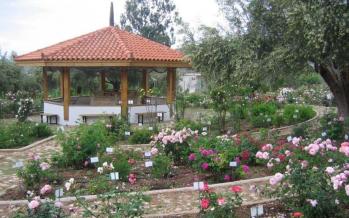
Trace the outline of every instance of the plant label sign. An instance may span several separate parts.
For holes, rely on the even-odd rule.
[[[251,212],[251,218],[253,218],[263,215],[264,213],[263,205],[258,205],[250,208]]]
[[[151,152],[150,151],[146,151],[144,154],[144,155],[146,158],[150,158],[151,156]]]
[[[64,193],[63,190],[63,188],[58,188],[60,189],[56,189],[55,192],[55,197],[58,198],[62,197]]]
[[[92,157],[91,156],[90,161],[93,165],[93,163],[98,163],[99,162],[99,158],[97,157]]]
[[[159,117],[162,117],[162,113],[157,113],[158,118]]]
[[[148,168],[153,166],[153,162],[151,161],[146,161],[145,163],[145,167]]]
[[[15,166],[13,167],[18,168],[22,168],[24,166],[23,161],[20,160],[15,162]]]
[[[153,131],[154,128],[152,127],[147,128],[151,131]]]
[[[118,103],[119,103],[120,106],[122,103],[122,101],[120,99]]]
[[[138,123],[138,126],[143,126],[143,124],[142,123]]]
[[[207,132],[207,127],[203,127],[202,130],[202,131]]]
[[[229,163],[229,166],[232,167],[237,167],[237,165],[238,165],[236,161],[233,161]]]
[[[112,154],[114,149],[111,147],[107,147],[106,150],[106,152],[110,154],[111,152]]]
[[[111,174],[110,172],[110,177],[112,181],[119,180],[119,173],[117,172],[112,172]]]
[[[203,190],[204,188],[204,182],[194,182],[193,185],[194,190]]]
[[[125,134],[125,136],[130,136],[131,133],[128,131],[126,131]]]
[[[133,105],[133,100],[128,100],[128,104]]]

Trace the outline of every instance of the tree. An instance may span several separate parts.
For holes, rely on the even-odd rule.
[[[176,24],[181,21],[177,11],[175,11],[176,7],[172,0],[127,0],[126,3],[126,9],[125,13],[121,15],[121,27],[127,30],[143,36],[147,38],[169,46],[174,44],[175,40],[174,33]]]
[[[218,0],[218,2],[230,22],[232,29],[237,28],[242,29],[241,34],[244,39],[245,46],[252,52],[250,56],[257,67],[247,70],[256,74],[265,75],[272,74],[274,78],[280,75],[285,75],[294,73],[308,68],[312,65],[314,70],[320,74],[329,87],[333,94],[338,107],[339,116],[349,117],[349,111],[349,2],[341,0],[325,0],[311,1],[295,0],[291,1],[287,0]],[[235,14],[231,13],[237,8],[242,14]]]

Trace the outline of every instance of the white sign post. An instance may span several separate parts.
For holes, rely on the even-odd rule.
[[[22,168],[24,165],[23,161],[19,160],[15,162],[15,164],[14,168]]]
[[[264,214],[264,212],[263,205],[257,205],[255,206],[254,206],[250,208],[251,212],[251,218],[256,218]]]
[[[113,172],[111,173],[110,174],[110,179],[113,181],[119,180],[119,173],[117,172]]]
[[[64,193],[63,188],[58,188],[60,189],[56,189],[55,192],[55,197],[59,199],[60,198],[62,197]]]
[[[115,150],[111,147],[107,147],[106,149],[106,153],[110,154],[114,152],[112,151]]]
[[[90,160],[91,164],[94,164],[99,162],[99,158],[97,157],[91,157]]]

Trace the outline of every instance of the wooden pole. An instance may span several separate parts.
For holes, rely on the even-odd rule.
[[[42,84],[43,96],[43,100],[46,101],[48,100],[48,81],[47,68],[45,67],[43,67],[43,79]]]
[[[146,69],[143,69],[142,76],[142,88],[144,89],[145,93],[145,95],[147,95],[149,87],[149,81],[148,83],[149,78],[149,74]]]
[[[63,89],[64,96],[63,94],[64,110],[64,120],[68,121],[69,119],[69,113],[70,95],[70,69],[66,67],[63,70]]]
[[[174,68],[168,68],[167,71],[167,104],[173,104],[174,97],[175,83],[175,73]]]
[[[103,93],[103,95],[104,95],[106,87],[105,72],[101,71],[103,72],[100,72],[100,80],[101,84],[99,85],[101,85],[101,89]]]
[[[63,99],[64,97],[64,68],[61,68],[60,73],[60,94]]]
[[[126,69],[127,68],[122,67],[121,70],[121,79],[120,77],[121,83],[121,89],[120,87],[121,95],[121,113],[124,118],[127,118],[128,114],[128,75]]]

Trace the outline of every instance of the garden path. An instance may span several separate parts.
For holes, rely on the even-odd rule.
[[[12,152],[4,152],[0,151],[0,195],[2,195],[7,189],[12,188],[18,186],[19,181],[16,175],[16,170],[15,165],[16,161],[23,161],[30,159],[34,153],[35,154],[40,155],[41,158],[49,159],[50,156],[56,151],[60,151],[61,148],[58,145],[55,140],[51,140],[44,143],[38,145],[34,147],[24,150]]]

